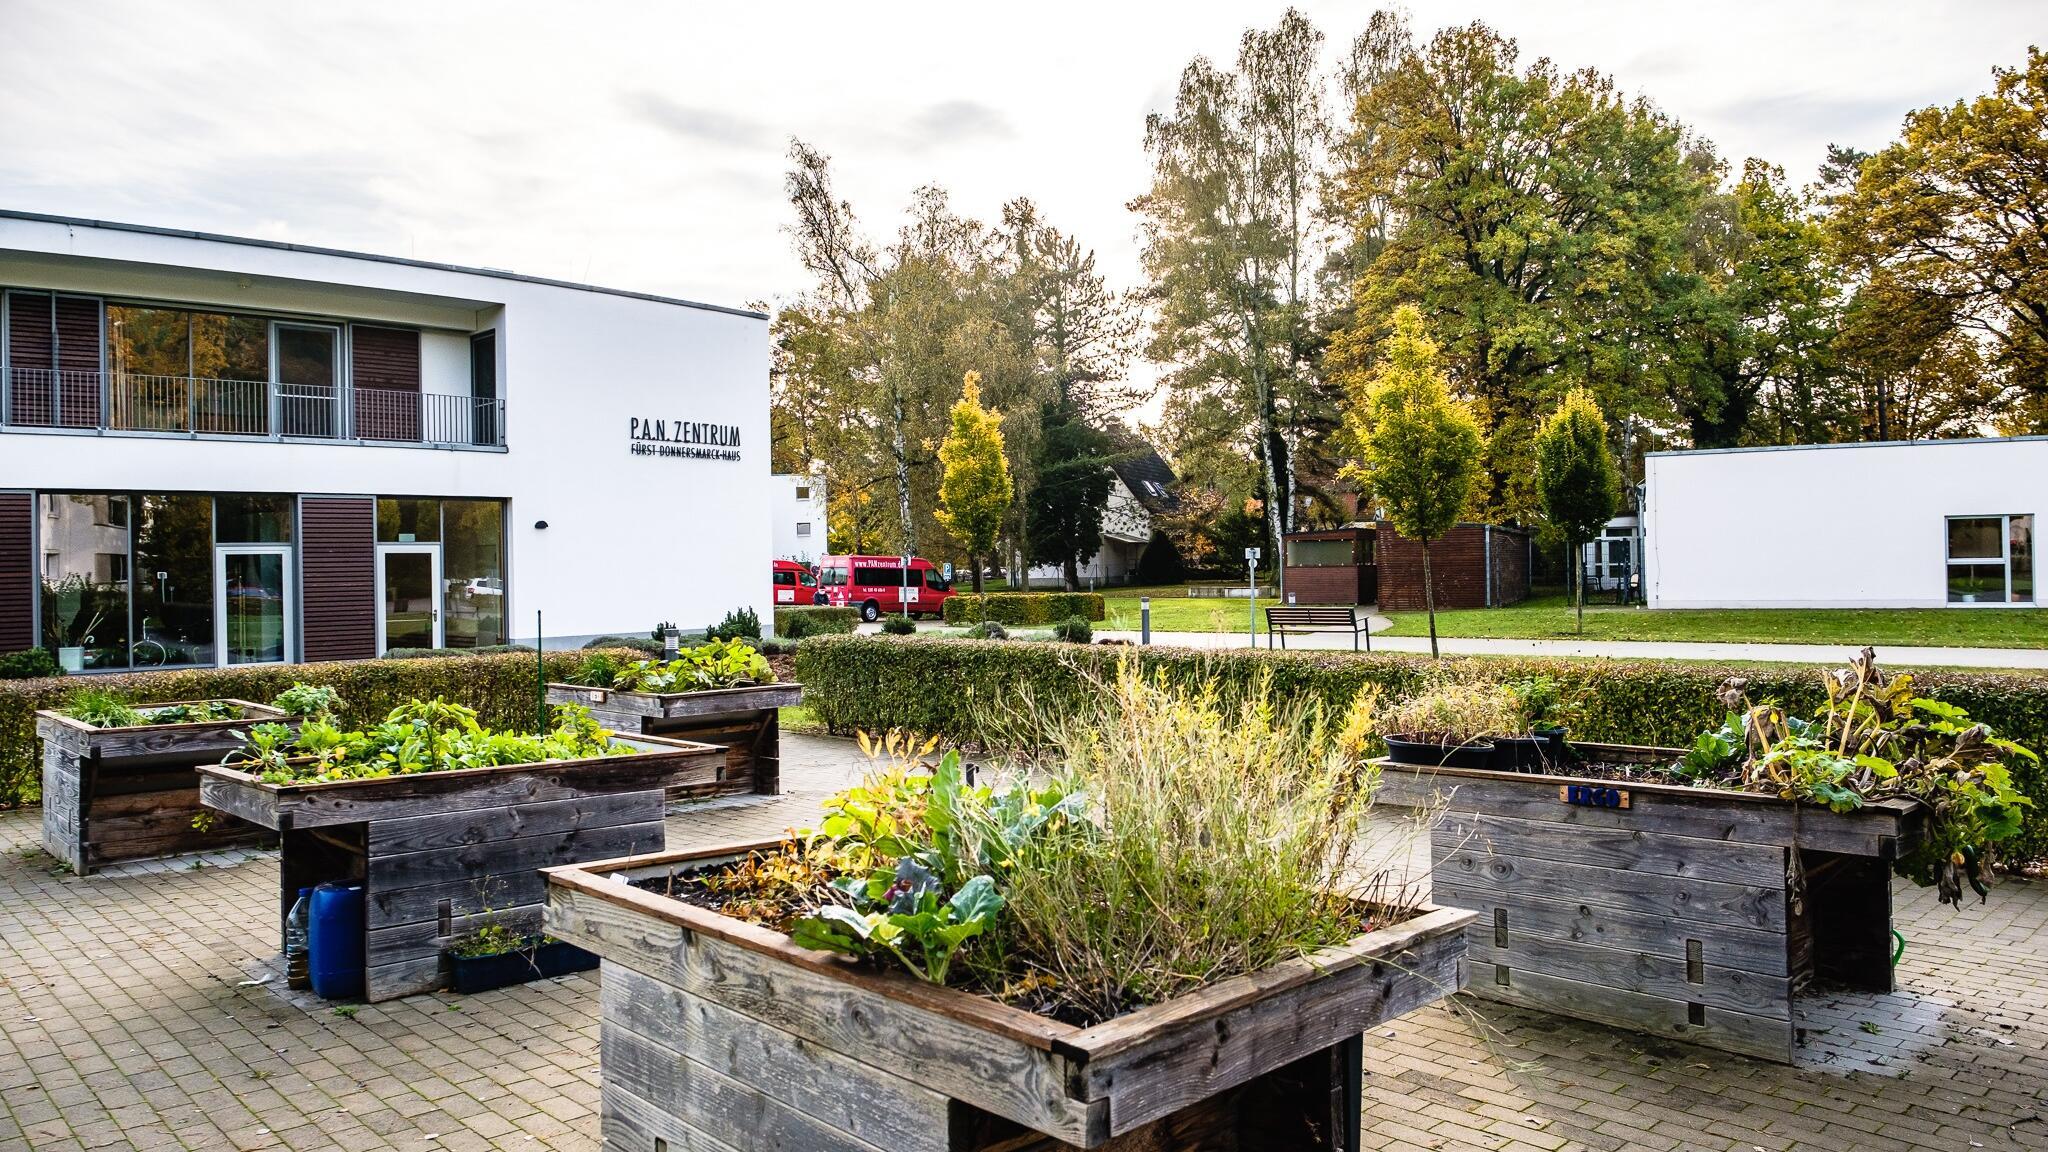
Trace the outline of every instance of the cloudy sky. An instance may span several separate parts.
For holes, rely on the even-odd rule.
[[[962,209],[988,219],[1013,195],[1034,197],[1053,222],[1095,247],[1113,280],[1136,279],[1135,223],[1123,205],[1145,186],[1144,116],[1169,105],[1178,70],[1196,53],[1228,58],[1246,23],[1271,23],[1285,5],[1249,2],[956,4],[813,3],[679,4],[358,2],[325,4],[0,0],[0,207],[241,234],[501,268],[731,304],[774,300],[804,285],[785,236],[781,182],[787,138],[799,135],[832,155],[841,187],[875,234],[892,232],[913,187],[943,183]],[[1829,141],[1882,145],[1908,108],[1976,93],[2046,31],[2038,0],[1935,4],[1840,0],[1668,4],[1649,0],[1430,0],[1409,6],[1418,31],[1480,18],[1565,67],[1597,66],[1716,141],[1726,155],[1765,155],[1804,179]],[[1336,50],[1362,26],[1373,4],[1303,3]]]

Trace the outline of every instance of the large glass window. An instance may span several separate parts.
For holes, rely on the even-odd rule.
[[[42,640],[67,670],[122,667],[128,663],[129,583],[129,509],[126,495],[44,494],[41,498],[41,535],[44,558],[40,596]]]
[[[1290,566],[1350,566],[1356,563],[1354,541],[1349,539],[1322,540],[1312,539],[1287,540],[1288,555],[1287,562]]]
[[[131,663],[140,668],[214,664],[213,498],[203,495],[144,495],[139,497],[135,531],[135,635]]]
[[[450,500],[442,502],[443,521],[444,645],[453,648],[471,648],[505,643],[505,564],[503,504],[496,500]]]
[[[1952,517],[1947,520],[1947,600],[1952,603],[2028,603],[2034,600],[2032,562],[2032,515]]]
[[[377,540],[382,543],[428,543],[441,541],[441,517],[442,501],[434,499],[380,498],[377,502]]]
[[[289,544],[293,541],[294,501],[290,495],[224,495],[216,499],[216,540],[223,544],[250,543],[270,543]]]

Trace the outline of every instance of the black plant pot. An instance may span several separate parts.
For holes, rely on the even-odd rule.
[[[566,943],[553,941],[532,949],[478,956],[451,955],[453,990],[460,994],[472,994],[535,980],[595,969],[599,963],[599,956]]]
[[[1569,766],[1571,754],[1564,739],[1565,728],[1559,727],[1538,727],[1528,736],[1491,738],[1495,751],[1492,767],[1497,771],[1531,774],[1551,774],[1565,772]]]
[[[1489,769],[1494,767],[1495,754],[1493,742],[1486,740],[1477,740],[1457,745],[1447,745],[1400,736],[1388,736],[1383,739],[1387,746],[1389,760],[1406,765],[1468,769]]]

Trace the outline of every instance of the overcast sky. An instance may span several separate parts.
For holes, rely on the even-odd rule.
[[[1136,279],[1135,223],[1123,205],[1146,185],[1143,118],[1169,106],[1178,71],[1197,53],[1228,59],[1246,23],[1271,24],[1285,5],[1247,2],[958,4],[800,3],[659,4],[233,3],[0,0],[0,207],[239,234],[500,268],[730,304],[775,300],[804,286],[785,234],[781,182],[787,138],[799,135],[831,154],[840,185],[874,234],[889,235],[916,185],[940,182],[963,210],[989,220],[1010,196],[1034,197],[1051,221],[1093,246],[1120,287]],[[2039,0],[1942,4],[1803,0],[1713,4],[1452,0],[1409,5],[1418,32],[1480,18],[1565,67],[1597,66],[1715,141],[1726,156],[1764,155],[1806,179],[1830,140],[1874,148],[1892,137],[1905,110],[1986,90],[1993,65],[2016,65],[2048,28]],[[1363,24],[1374,4],[1304,3],[1336,52]]]

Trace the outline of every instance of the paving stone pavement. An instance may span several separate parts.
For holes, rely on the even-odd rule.
[[[341,1014],[308,995],[283,990],[271,912],[277,866],[274,853],[244,852],[120,867],[87,879],[62,874],[36,846],[40,819],[32,812],[0,813],[0,1149],[405,1149],[594,1149],[598,1147],[596,981],[590,973],[473,996],[423,995]],[[1706,1149],[1728,1152],[1882,1149],[2048,1149],[2048,883],[2008,881],[1987,904],[1950,912],[1910,885],[1899,888],[1899,925],[1909,939],[1898,994],[1829,996],[1814,1002],[1802,1064],[1788,1068],[1460,997],[1375,1030],[1367,1039],[1366,1146],[1378,1149],[1515,1152]],[[785,797],[678,808],[668,821],[671,845],[770,835],[808,821],[819,800],[856,772],[860,754],[845,741],[785,735]]]

